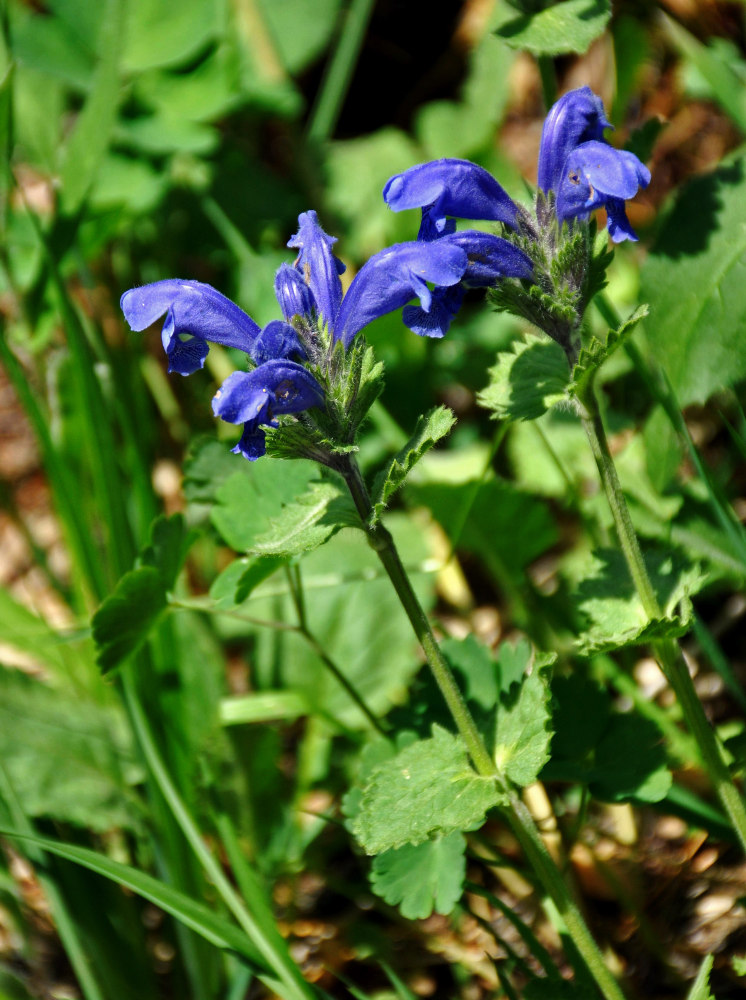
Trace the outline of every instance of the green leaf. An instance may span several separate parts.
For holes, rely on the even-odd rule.
[[[123,713],[117,705],[105,706],[78,689],[70,692],[15,670],[0,668],[0,755],[27,815],[52,819],[103,833],[116,828],[137,829],[142,821],[139,803],[128,786],[143,779],[141,769],[136,763],[129,732]]]
[[[652,320],[645,329],[653,350],[667,372],[681,406],[705,402],[714,391],[734,384],[746,376],[746,342],[742,334],[746,321],[746,178],[742,159],[691,181],[678,196],[641,271],[641,294],[650,305]]]
[[[316,464],[306,460],[287,461],[282,459],[265,458],[260,462],[250,464],[244,461],[241,466],[232,454],[234,472],[216,483],[214,492],[210,492],[209,479],[205,484],[204,476],[209,474],[210,461],[216,454],[211,450],[193,469],[192,474],[200,476],[195,485],[200,502],[216,500],[210,514],[213,523],[228,545],[239,553],[253,550],[256,541],[266,532],[271,520],[277,517],[284,507],[310,490],[312,482],[318,480],[319,473]]]
[[[710,989],[709,980],[713,965],[714,957],[710,954],[705,957],[690,990],[687,995],[687,1000],[716,1000]]]
[[[461,897],[466,870],[465,852],[467,839],[460,833],[455,832],[416,845],[406,844],[396,849],[388,850],[374,858],[371,873],[371,884],[374,892],[389,904],[398,906],[403,916],[408,919],[425,919],[435,912],[448,915]]]
[[[20,603],[4,588],[0,587],[0,621],[2,621],[2,643],[31,657],[35,663],[39,663],[51,668],[56,672],[67,673],[68,661],[66,654],[68,645],[75,656],[80,657],[82,654],[80,641],[73,646],[70,639],[51,628],[46,622]]]
[[[284,0],[279,4],[270,0],[258,0],[257,6],[267,26],[270,36],[285,67],[291,74],[297,74],[322,54],[329,41],[337,23],[341,0],[316,0],[312,6],[305,0]]]
[[[66,215],[73,215],[81,205],[91,185],[98,167],[107,149],[116,118],[119,96],[119,63],[124,35],[124,0],[108,0],[101,24],[100,62],[93,79],[90,93],[65,146],[62,168],[60,173],[62,205]]]
[[[403,484],[411,470],[434,445],[449,433],[455,422],[455,417],[451,410],[444,406],[439,406],[418,419],[414,432],[407,442],[392,460],[388,468],[382,471],[376,479],[373,489],[373,514],[371,518],[372,524],[379,520],[393,495]]]
[[[251,963],[255,969],[265,971],[266,967],[249,938],[235,926],[178,890],[146,874],[89,849],[34,835],[24,834],[8,828],[0,830],[3,836],[11,837],[22,842],[30,842],[51,854],[82,866],[138,894],[173,916],[217,947],[236,952]]]
[[[663,612],[663,618],[649,620],[636,591],[622,553],[616,550],[600,550],[591,557],[591,563],[585,567],[584,578],[577,591],[579,607],[589,621],[589,628],[578,637],[578,645],[585,652],[597,652],[638,645],[654,639],[684,635],[688,631],[691,617],[690,595],[698,590],[704,581],[702,573],[678,555],[655,551],[645,553],[646,566]]]
[[[188,529],[183,515],[178,513],[171,516],[161,515],[152,523],[150,531],[150,541],[140,554],[139,563],[144,566],[150,566],[158,570],[166,590],[172,589],[186,558],[188,551],[196,537],[196,532]]]
[[[329,481],[311,483],[307,492],[283,506],[279,515],[271,519],[268,529],[256,538],[251,548],[251,554],[264,557],[287,557],[299,555],[312,551],[327,541],[343,527],[359,524],[359,519],[348,498],[337,485]]]
[[[613,802],[628,801],[655,802],[665,798],[671,786],[671,774],[667,767],[661,732],[652,721],[640,715],[615,711],[609,694],[587,678],[575,676],[554,678],[552,683],[554,738],[552,744],[552,756],[542,772],[542,779],[583,782],[597,799]]]
[[[368,854],[376,854],[408,844],[418,845],[433,837],[478,828],[484,821],[486,811],[501,801],[494,780],[480,777],[471,767],[466,749],[461,739],[434,725],[432,738],[418,741],[374,769],[363,788],[358,811],[352,826],[354,834]]]
[[[734,972],[737,976],[742,977],[746,976],[746,955],[734,955],[731,960],[731,965]]]
[[[243,557],[235,560],[216,578],[210,589],[210,596],[225,609],[243,603],[260,584],[288,561],[284,558],[272,556],[264,557]]]
[[[662,742],[662,734],[651,721],[638,715],[628,714],[614,714],[595,749],[595,764],[588,774],[589,789],[595,797],[606,801],[621,802],[631,799],[646,802],[657,802],[664,798],[671,786],[672,776],[666,765],[665,751]]]
[[[144,644],[149,633],[167,606],[166,590],[159,570],[148,565],[126,573],[118,582],[114,592],[102,604],[92,619],[93,636],[98,650],[97,661],[102,671],[106,672],[118,666]]]
[[[607,0],[566,0],[536,12],[523,14],[516,17],[513,12],[505,11],[501,25],[496,32],[510,47],[527,51],[535,55],[553,56],[568,53],[584,53],[595,39],[602,34],[611,16],[611,3]]]
[[[176,65],[193,57],[219,34],[222,25],[221,9],[224,5],[217,0],[180,0],[178,5],[163,4],[157,0],[129,0],[127,6],[126,47],[124,61],[127,71],[134,74],[151,68]]]
[[[188,530],[182,514],[176,514],[170,517],[160,516],[152,523],[150,542],[140,554],[138,567],[120,578],[113,593],[103,602],[92,621],[93,637],[98,649],[97,662],[104,673],[120,664],[142,646],[167,605],[167,593],[173,588],[189,548],[195,537],[193,532]]]
[[[406,699],[408,686],[420,662],[410,626],[388,578],[361,531],[342,530],[325,545],[304,556],[300,564],[307,619],[314,636],[376,714],[383,714]],[[253,676],[259,688],[276,688],[279,682],[303,694],[312,710],[354,727],[368,726],[360,712],[305,639],[293,631],[268,629],[235,619],[220,619],[227,635],[251,635]],[[422,565],[431,555],[420,532],[413,531],[410,519],[395,512],[387,521],[422,604],[427,608],[432,604],[434,584],[432,574],[423,572]],[[278,574],[258,586],[242,609],[253,618],[297,623],[297,613],[283,576]]]
[[[553,340],[541,340],[533,336],[513,343],[509,351],[500,352],[497,357],[497,364],[489,369],[490,382],[487,387],[478,394],[478,403],[493,412],[496,418],[506,420],[532,420],[539,417],[552,407],[566,399],[566,391],[569,378],[568,364],[563,349]]]
[[[496,721],[495,760],[501,773],[520,788],[534,782],[550,755],[549,748],[552,736],[548,678],[546,668],[550,665],[545,659],[535,658],[533,649],[527,640],[520,640],[511,651],[510,644],[503,643],[498,663],[501,667],[504,649],[508,648],[509,668],[512,672],[520,664],[520,679],[506,686],[503,680]],[[508,669],[501,668],[501,678],[508,676]]]
[[[605,362],[624,342],[638,323],[649,314],[649,306],[642,304],[615,330],[609,330],[606,340],[603,344],[598,338],[593,337],[588,344],[581,349],[578,359],[573,369],[569,392],[581,399],[588,392],[598,371]]]

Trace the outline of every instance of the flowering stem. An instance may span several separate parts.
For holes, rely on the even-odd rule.
[[[346,456],[345,465],[341,470],[362,521],[370,545],[375,551],[388,574],[425,654],[429,666],[479,774],[498,782],[504,791],[504,782],[463,698],[400,558],[391,534],[380,522],[371,523],[373,508],[364,480],[354,456]],[[545,845],[527,808],[513,793],[505,810],[511,827],[544,890],[554,903],[563,918],[569,934],[606,1000],[624,1000],[624,994],[604,962],[603,957]]]
[[[704,763],[720,800],[745,851],[746,849],[746,806],[732,778],[723,746],[708,719],[697,695],[680,647],[674,639],[660,639],[651,644],[653,653],[676,696],[688,725],[698,745]],[[580,401],[580,416],[590,444],[615,525],[621,548],[645,613],[652,619],[662,619],[663,613],[645,565],[638,539],[609,448],[595,391],[591,386]]]

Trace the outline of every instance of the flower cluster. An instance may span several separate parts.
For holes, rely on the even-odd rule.
[[[141,332],[165,315],[161,336],[171,372],[188,375],[203,367],[211,342],[246,352],[253,366],[250,370],[233,372],[212,399],[214,414],[229,422],[243,425],[243,432],[234,450],[252,461],[266,453],[265,427],[277,427],[277,417],[315,409],[321,413],[331,409],[335,398],[330,380],[340,367],[329,362],[341,343],[345,357],[357,334],[372,321],[418,298],[423,316],[433,308],[433,295],[428,282],[443,290],[458,284],[470,268],[469,250],[458,241],[417,241],[390,246],[367,260],[343,295],[340,276],[346,268],[331,250],[336,240],[323,231],[313,210],[300,215],[298,231],[287,244],[299,253],[293,264],[283,264],[276,273],[275,292],[283,319],[270,322],[263,329],[239,307],[209,285],[192,280],[168,279],[128,290],[121,296],[121,307],[129,326]]]
[[[486,288],[494,304],[528,318],[564,346],[571,364],[577,352],[579,326],[586,304],[602,284],[607,255],[594,251],[590,215],[598,206],[606,209],[609,234],[614,242],[636,238],[625,215],[624,202],[649,183],[650,173],[632,153],[613,148],[603,139],[608,123],[601,100],[586,86],[566,94],[551,109],[544,124],[538,166],[538,191],[533,213],[515,203],[485,169],[468,161],[448,158],[418,165],[390,179],[384,189],[384,199],[392,210],[422,209],[417,240],[388,247],[367,260],[344,293],[340,277],[346,268],[332,251],[336,240],[323,231],[313,210],[300,214],[298,231],[287,244],[297,252],[295,262],[279,267],[274,288],[282,316],[262,328],[240,308],[210,286],[194,280],[169,279],[129,290],[121,297],[121,307],[132,330],[143,331],[165,314],[161,336],[171,372],[188,375],[203,367],[211,342],[246,352],[250,370],[233,372],[213,397],[215,415],[244,428],[235,450],[251,461],[266,453],[266,428],[282,426],[276,418],[292,414],[307,433],[294,436],[289,454],[305,454],[333,466],[333,453],[352,447],[358,425],[381,386],[363,391],[363,374],[371,381],[372,364],[364,363],[357,335],[372,321],[403,306],[403,323],[419,335],[442,338],[460,307],[467,288]],[[493,222],[501,226],[501,235],[470,229],[456,231],[456,218]]]
[[[465,240],[471,249],[470,266],[457,289],[436,289],[433,294],[440,308],[431,313],[415,332],[441,337],[459,306],[463,286],[484,285],[501,290],[494,303],[527,317],[570,349],[589,295],[598,288],[593,281],[592,241],[587,223],[595,208],[606,208],[608,232],[614,242],[637,239],[627,220],[624,203],[649,183],[650,173],[634,154],[610,146],[603,137],[609,127],[601,99],[586,86],[567,93],[551,108],[544,123],[538,162],[538,192],[533,214],[515,203],[485,169],[468,161],[446,158],[418,165],[389,179],[382,196],[392,210],[422,209],[419,241]],[[510,261],[514,270],[506,269],[497,277],[529,280],[523,290],[518,282],[495,281],[480,265],[487,255],[474,233],[456,233],[454,217],[502,223],[504,242],[522,256],[511,257],[501,248],[501,263]]]

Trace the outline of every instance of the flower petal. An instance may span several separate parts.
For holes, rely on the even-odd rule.
[[[254,461],[263,456],[266,452],[265,432],[260,428],[256,427],[251,423],[246,423],[241,437],[235,446],[230,450],[236,454],[242,454],[248,461]]]
[[[429,309],[431,293],[425,282],[430,282],[438,286],[449,286],[457,284],[463,276],[468,262],[467,254],[461,247],[449,244],[446,239],[432,242],[412,242],[397,244],[381,251],[368,260],[355,277],[344,298],[335,328],[335,337],[348,346],[358,331],[374,320],[401,307],[416,296],[420,298],[425,309]]]
[[[605,207],[607,214],[607,228],[611,238],[614,243],[618,243],[626,240],[637,241],[638,237],[630,225],[626,214],[624,200],[611,198],[607,200]]]
[[[467,160],[444,158],[415,166],[389,179],[384,188],[383,198],[392,210],[397,211],[418,207],[425,209],[436,226],[442,227],[442,221],[448,216],[470,219],[500,221],[515,227],[517,206],[492,176],[483,168]]]
[[[213,413],[229,423],[268,423],[274,415],[299,412],[314,406],[323,406],[324,393],[317,381],[305,368],[295,362],[283,360],[270,360],[250,372],[234,372],[225,381],[213,399]]]
[[[288,358],[294,355],[304,357],[305,353],[298,339],[296,331],[286,322],[275,320],[267,324],[256,339],[252,352],[253,359],[260,365],[271,360]]]
[[[417,335],[433,338],[442,338],[448,330],[452,320],[460,309],[465,292],[463,284],[458,284],[447,288],[442,287],[434,289],[431,296],[431,303],[427,311],[421,306],[408,305],[404,308],[402,316],[404,324]]]
[[[538,161],[538,185],[545,192],[558,189],[567,157],[579,145],[590,140],[602,140],[605,128],[613,128],[606,118],[601,98],[594,94],[587,85],[567,93],[552,106],[544,122]]]
[[[174,279],[168,279],[125,291],[119,302],[129,325],[135,331],[143,331],[166,313],[167,318],[163,333],[164,347],[169,355],[170,369],[186,375],[203,366],[208,351],[203,347],[181,339],[184,335],[238,349],[250,353],[260,328],[245,312],[211,286],[197,281]]]
[[[289,322],[296,316],[306,317],[316,311],[316,301],[310,288],[298,270],[284,262],[275,274],[275,293],[285,319]]]
[[[468,259],[467,267],[462,280],[466,287],[488,287],[498,279],[504,277],[531,278],[533,274],[533,266],[529,257],[520,249],[501,237],[475,230],[464,230],[442,238],[441,242],[460,247],[466,252]]]
[[[575,217],[586,218],[593,209],[608,204],[611,200],[622,201],[634,197],[640,187],[645,188],[650,180],[650,172],[635,155],[628,151],[618,150],[602,142],[588,141],[572,151],[567,159],[557,194],[557,216],[560,222]]]
[[[339,277],[346,269],[344,264],[333,254],[331,249],[337,239],[326,234],[319,224],[316,212],[312,210],[299,215],[299,230],[288,242],[287,246],[299,250],[296,265],[305,281],[309,285],[321,316],[332,330],[342,298],[342,287]]]

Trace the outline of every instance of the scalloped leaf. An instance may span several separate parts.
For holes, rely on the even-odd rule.
[[[433,446],[448,434],[456,421],[453,411],[444,406],[439,406],[419,418],[412,436],[392,460],[389,466],[376,477],[373,489],[373,512],[371,520],[374,525],[383,514],[391,498],[403,484],[412,469]]]
[[[645,562],[655,591],[664,613],[663,617],[650,620],[646,614],[635,589],[622,553],[615,550],[600,550],[593,555],[593,562],[578,589],[579,606],[589,623],[589,628],[578,637],[577,644],[584,653],[608,651],[664,638],[681,636],[689,630],[692,610],[689,596],[700,588],[705,578],[699,567],[691,565],[677,554],[655,551],[645,553]]]
[[[602,34],[611,16],[611,0],[565,0],[539,11],[516,15],[512,12],[506,12],[496,33],[508,46],[538,55],[554,56],[569,53],[585,53],[595,39]]]
[[[278,515],[270,520],[267,530],[256,538],[249,551],[250,555],[284,557],[300,555],[314,550],[328,540],[343,527],[360,526],[360,520],[350,500],[335,483],[327,480],[310,483],[307,491],[292,501],[283,505]]]
[[[370,878],[371,886],[375,894],[391,905],[397,905],[401,913],[406,919],[425,919],[435,912],[447,916],[461,897],[466,870],[466,839],[459,831],[415,845],[406,844],[398,848],[388,850],[374,858]]]
[[[509,420],[534,420],[565,399],[569,375],[567,360],[561,346],[552,340],[542,340],[533,338],[515,341],[509,350],[498,354],[496,365],[489,369],[490,382],[487,387],[478,394],[478,403],[493,412],[496,419]]]
[[[497,712],[495,748],[495,761],[501,773],[520,788],[533,783],[550,755],[549,749],[552,736],[548,669],[556,656],[535,655],[532,645],[526,640],[521,640],[514,646],[503,643],[498,661],[502,689]]]
[[[594,337],[581,351],[572,372],[572,377],[568,388],[570,393],[580,399],[588,392],[599,369],[604,363],[625,341],[637,324],[648,315],[649,311],[647,304],[642,304],[615,330],[610,330],[604,343]]]
[[[421,844],[436,836],[475,829],[483,824],[487,810],[500,803],[502,799],[493,780],[479,776],[470,765],[466,748],[461,739],[435,724],[431,739],[417,741],[373,769],[363,787],[352,826],[353,833],[368,854],[376,854],[408,844]]]

